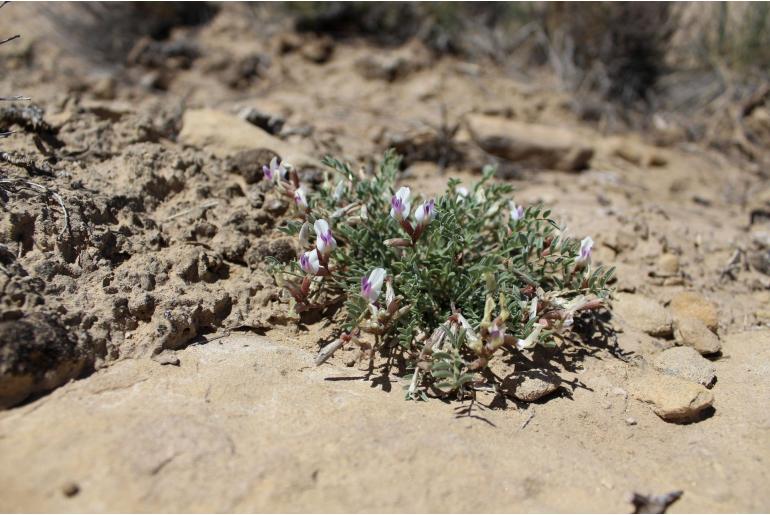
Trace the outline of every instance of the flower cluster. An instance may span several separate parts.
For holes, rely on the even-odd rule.
[[[309,209],[306,192],[300,185],[298,176],[291,165],[283,161],[279,162],[277,157],[273,157],[269,164],[263,165],[262,169],[263,173],[263,180],[272,185],[286,197],[291,198],[299,213],[306,213]]]
[[[274,162],[265,167],[265,176],[297,199],[299,220],[283,227],[284,232],[297,235],[301,251],[297,262],[289,267],[276,264],[274,270],[293,298],[297,313],[322,310],[331,306],[341,308],[344,319],[339,337],[321,350],[316,363],[322,363],[338,349],[352,344],[362,357],[368,356],[370,374],[379,350],[396,348],[413,368],[406,393],[409,398],[423,398],[429,389],[463,395],[494,378],[485,372],[490,361],[506,353],[531,352],[539,345],[558,345],[566,343],[574,318],[587,311],[603,308],[613,270],[591,264],[593,241],[589,236],[579,242],[567,236],[542,206],[522,206],[510,199],[510,185],[492,182],[493,171],[487,169],[482,180],[469,189],[452,180],[445,194],[433,198],[413,193],[408,186],[395,187],[399,158],[388,152],[377,173],[369,177],[354,173],[347,164],[328,158],[324,162],[334,170],[320,189],[309,195],[300,188],[290,167]]]

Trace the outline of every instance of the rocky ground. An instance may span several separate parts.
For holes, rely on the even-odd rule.
[[[3,92],[29,95],[33,100],[0,105],[0,126],[15,133],[2,141],[0,184],[0,408],[0,507],[6,511],[608,511],[630,510],[627,493],[685,492],[669,511],[767,511],[770,419],[764,407],[770,400],[770,187],[762,171],[708,149],[663,121],[650,134],[608,133],[575,115],[570,97],[543,85],[512,80],[499,68],[431,54],[418,43],[376,50],[364,41],[340,41],[273,28],[263,33],[253,12],[227,5],[205,26],[176,30],[167,41],[144,40],[134,45],[125,69],[96,64],[56,35],[34,7],[14,4],[0,15],[1,33],[22,32],[23,38],[0,47]],[[367,168],[389,146],[405,155],[403,182],[423,191],[441,191],[450,176],[470,183],[486,163],[497,163],[499,179],[513,181],[519,203],[546,202],[575,236],[593,236],[597,261],[617,266],[616,293],[605,333],[592,333],[563,354],[539,349],[509,371],[508,398],[479,398],[477,403],[404,403],[399,377],[386,371],[368,383],[343,351],[319,369],[311,365],[320,343],[335,329],[322,321],[301,319],[287,310],[286,297],[266,271],[266,258],[296,259],[295,245],[276,230],[289,206],[266,194],[259,167],[275,154],[292,162],[310,187],[323,179],[319,158],[329,153]],[[767,106],[756,108],[748,121],[760,126],[770,119]]]

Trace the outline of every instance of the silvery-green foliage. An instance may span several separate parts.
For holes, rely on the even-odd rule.
[[[282,228],[289,234],[299,234],[306,257],[288,265],[273,265],[276,277],[292,294],[297,312],[340,305],[344,313],[343,343],[358,346],[371,354],[384,346],[397,349],[415,369],[409,377],[408,398],[423,398],[426,390],[466,394],[492,358],[510,352],[522,352],[537,345],[555,346],[569,329],[574,315],[583,310],[600,308],[609,294],[607,283],[614,271],[590,265],[592,239],[580,241],[565,236],[543,205],[522,207],[513,202],[511,185],[493,181],[494,169],[486,169],[480,181],[467,190],[451,179],[444,194],[434,199],[395,186],[400,158],[392,152],[387,152],[374,175],[355,174],[349,165],[328,157],[323,163],[331,169],[325,184],[316,192],[308,193],[297,207],[297,220]],[[336,246],[318,266],[319,249],[326,248],[319,232],[315,243],[308,236],[308,227],[319,225],[318,219],[327,224]],[[283,194],[293,195],[289,178]],[[385,274],[372,272],[384,268]]]

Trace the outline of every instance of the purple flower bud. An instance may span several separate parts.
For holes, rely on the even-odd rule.
[[[295,191],[294,196],[294,200],[296,205],[301,209],[306,209],[308,206],[306,195],[302,187],[300,187]]]

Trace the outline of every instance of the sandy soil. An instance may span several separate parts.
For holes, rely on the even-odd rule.
[[[158,47],[121,71],[76,56],[54,36],[32,6],[14,4],[0,15],[1,32],[23,32],[24,40],[0,48],[3,92],[28,94],[45,112],[2,110],[2,126],[18,131],[2,145],[12,159],[2,165],[0,351],[0,430],[0,511],[628,511],[627,493],[685,492],[669,512],[767,512],[770,435],[770,276],[770,184],[741,163],[670,134],[606,134],[574,117],[569,97],[543,85],[518,83],[496,68],[433,56],[418,44],[377,50],[361,41],[336,42],[290,33],[261,36],[239,6],[227,6],[206,26],[174,32],[173,41],[197,50],[191,58]],[[532,403],[480,396],[477,402],[404,403],[400,378],[385,368],[370,382],[343,351],[319,369],[311,365],[320,343],[334,331],[325,321],[301,320],[286,309],[286,298],[266,271],[265,258],[295,259],[296,248],[276,231],[288,208],[265,194],[258,166],[276,153],[296,164],[310,186],[321,178],[318,159],[327,152],[365,167],[390,145],[406,155],[403,182],[421,191],[440,192],[450,176],[470,183],[484,164],[498,162],[501,180],[513,181],[519,203],[546,202],[577,237],[589,234],[597,241],[596,261],[618,266],[617,294],[609,339],[591,338],[562,355],[540,350],[526,357],[525,368],[542,367],[559,374],[555,392]],[[543,134],[546,168],[487,145],[483,135],[526,138],[526,133]],[[591,154],[586,170],[568,171],[576,155],[587,148]],[[677,362],[670,352],[682,344],[699,350]],[[739,249],[731,274],[722,273]]]

